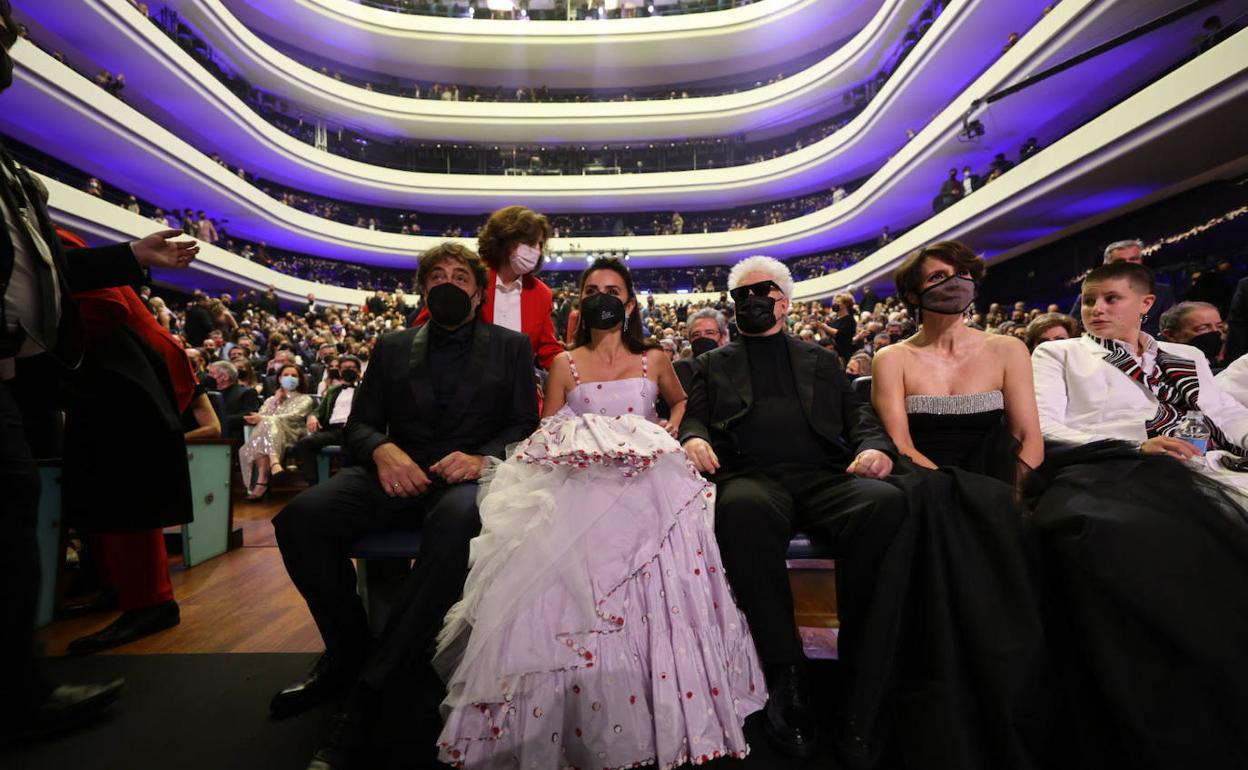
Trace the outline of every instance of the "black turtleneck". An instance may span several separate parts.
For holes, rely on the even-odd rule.
[[[824,466],[831,450],[812,428],[799,400],[786,333],[780,332],[766,337],[740,335],[748,357],[753,403],[746,415],[734,426],[733,431],[738,449],[761,467],[788,464]]]
[[[470,356],[476,321],[470,322],[453,331],[449,331],[430,321],[429,326],[429,346],[428,357],[435,403],[440,414],[445,412],[460,386]]]

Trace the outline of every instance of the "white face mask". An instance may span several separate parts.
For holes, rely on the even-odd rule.
[[[511,256],[510,261],[511,266],[517,273],[522,275],[530,273],[536,267],[541,251],[538,247],[526,244],[519,244],[514,249]]]

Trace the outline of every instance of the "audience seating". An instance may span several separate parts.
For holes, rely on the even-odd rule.
[[[324,481],[328,479],[330,475],[330,470],[331,458],[336,457],[340,457],[344,454],[342,447],[338,445],[329,445],[320,450],[317,461],[317,474],[318,482]]]
[[[225,411],[224,397],[219,391],[213,390],[208,390],[207,396],[214,410],[221,428],[221,434],[222,438],[234,438],[228,435],[228,430]]]
[[[852,386],[855,393],[864,403],[869,402],[871,397],[871,382],[872,378],[868,375],[855,378],[852,382]]]
[[[53,619],[60,587],[59,575],[64,561],[64,533],[62,524],[61,485],[62,474],[59,460],[40,461],[39,475],[40,479],[40,491],[36,535],[39,555],[40,585],[36,616],[36,629],[49,624]]]
[[[187,441],[187,456],[190,469],[194,521],[181,527],[183,562],[187,568],[225,553],[230,548],[233,502],[231,492],[231,479],[233,468],[233,441],[229,439],[195,439]]]

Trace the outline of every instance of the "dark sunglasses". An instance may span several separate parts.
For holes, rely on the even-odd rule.
[[[767,280],[751,284],[739,286],[731,290],[729,294],[735,302],[740,302],[751,296],[760,297],[768,296],[772,290],[781,291],[778,284],[771,280]]]

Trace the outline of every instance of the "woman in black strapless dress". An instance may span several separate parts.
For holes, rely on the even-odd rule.
[[[923,308],[924,330],[875,362],[873,403],[903,456],[895,480],[909,490],[921,533],[912,582],[911,644],[904,652],[898,711],[898,738],[909,767],[1207,769],[1248,768],[1248,518],[1232,494],[1178,461],[1108,441],[1077,447],[1048,444],[1037,452],[1035,394],[1017,387],[1020,366],[1030,375],[1030,364],[1013,362],[1003,337],[989,344],[961,324],[951,288],[923,291],[961,274],[975,278],[974,255],[959,244],[936,244],[919,252],[898,271],[898,293]]]

